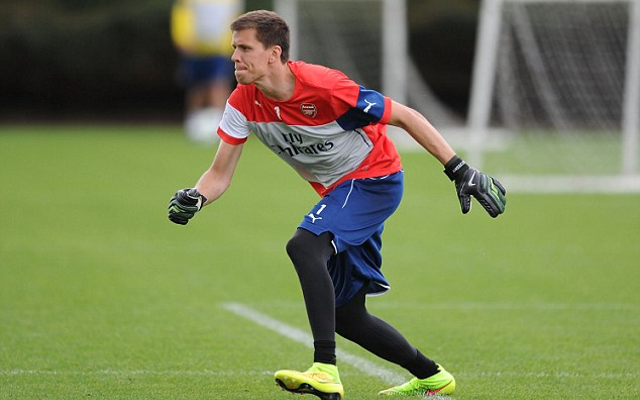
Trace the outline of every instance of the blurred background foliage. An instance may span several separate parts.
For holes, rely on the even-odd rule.
[[[178,57],[170,38],[169,17],[172,0],[1,0],[0,5],[0,121],[86,118],[108,120],[148,117],[158,120],[181,120],[183,91],[176,79]],[[410,51],[426,80],[442,100],[464,116],[467,104],[479,0],[409,0]],[[247,0],[247,9],[272,8],[272,0]]]

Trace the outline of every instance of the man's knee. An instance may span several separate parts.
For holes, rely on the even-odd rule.
[[[286,251],[290,258],[294,261],[299,258],[304,256],[304,252],[308,244],[309,240],[306,239],[304,234],[300,234],[300,228],[296,232],[286,244]],[[304,231],[308,234],[310,232]]]
[[[299,260],[318,257],[326,259],[332,254],[331,239],[331,234],[326,232],[318,236],[304,229],[299,228],[290,240],[286,243],[286,249],[287,253],[294,263]]]

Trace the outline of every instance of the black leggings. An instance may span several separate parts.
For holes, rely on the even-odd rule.
[[[323,346],[332,341],[335,347],[335,332],[385,360],[400,365],[419,378],[425,378],[438,372],[438,368],[434,361],[427,358],[408,342],[400,332],[384,321],[369,313],[365,306],[366,286],[348,303],[336,309],[335,302],[334,288],[327,269],[327,261],[334,251],[331,243],[332,235],[327,232],[318,236],[303,229],[298,229],[287,245],[287,251],[296,269],[300,282],[317,353],[319,344]]]
[[[327,268],[327,261],[333,253],[332,235],[329,231],[318,236],[304,229],[299,228],[287,244],[286,250],[293,263],[298,275],[313,336],[315,341],[335,341],[335,297],[333,284]]]
[[[361,346],[372,353],[388,361],[401,366],[419,378],[423,379],[438,372],[437,364],[423,355],[419,350],[409,343],[403,335],[391,325],[379,318],[369,313],[365,306],[366,292],[366,286],[347,304],[336,309],[336,332],[343,337]]]

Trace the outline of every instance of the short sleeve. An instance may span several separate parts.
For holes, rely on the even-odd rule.
[[[345,130],[351,130],[376,123],[387,123],[390,115],[390,108],[391,100],[376,91],[360,86],[349,80],[344,80],[337,83],[332,93],[334,100],[334,109],[340,113],[337,119],[338,124]],[[344,111],[339,111],[341,104]]]
[[[235,90],[234,92],[227,102],[220,125],[218,129],[218,135],[227,143],[236,145],[244,143],[247,139],[250,133],[247,117],[240,111],[239,92]],[[233,103],[238,104],[238,105],[234,107]]]

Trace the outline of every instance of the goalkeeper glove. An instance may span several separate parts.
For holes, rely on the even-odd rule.
[[[191,218],[200,210],[207,201],[206,197],[201,194],[194,188],[188,188],[186,189],[180,190],[174,194],[170,201],[168,209],[168,218],[173,222],[177,224],[186,225]]]
[[[456,191],[458,196],[463,214],[469,213],[471,206],[471,196],[475,197],[493,219],[505,211],[506,203],[506,190],[498,181],[490,176],[468,166],[465,161],[455,155],[445,166],[444,172],[451,180],[455,182]]]

